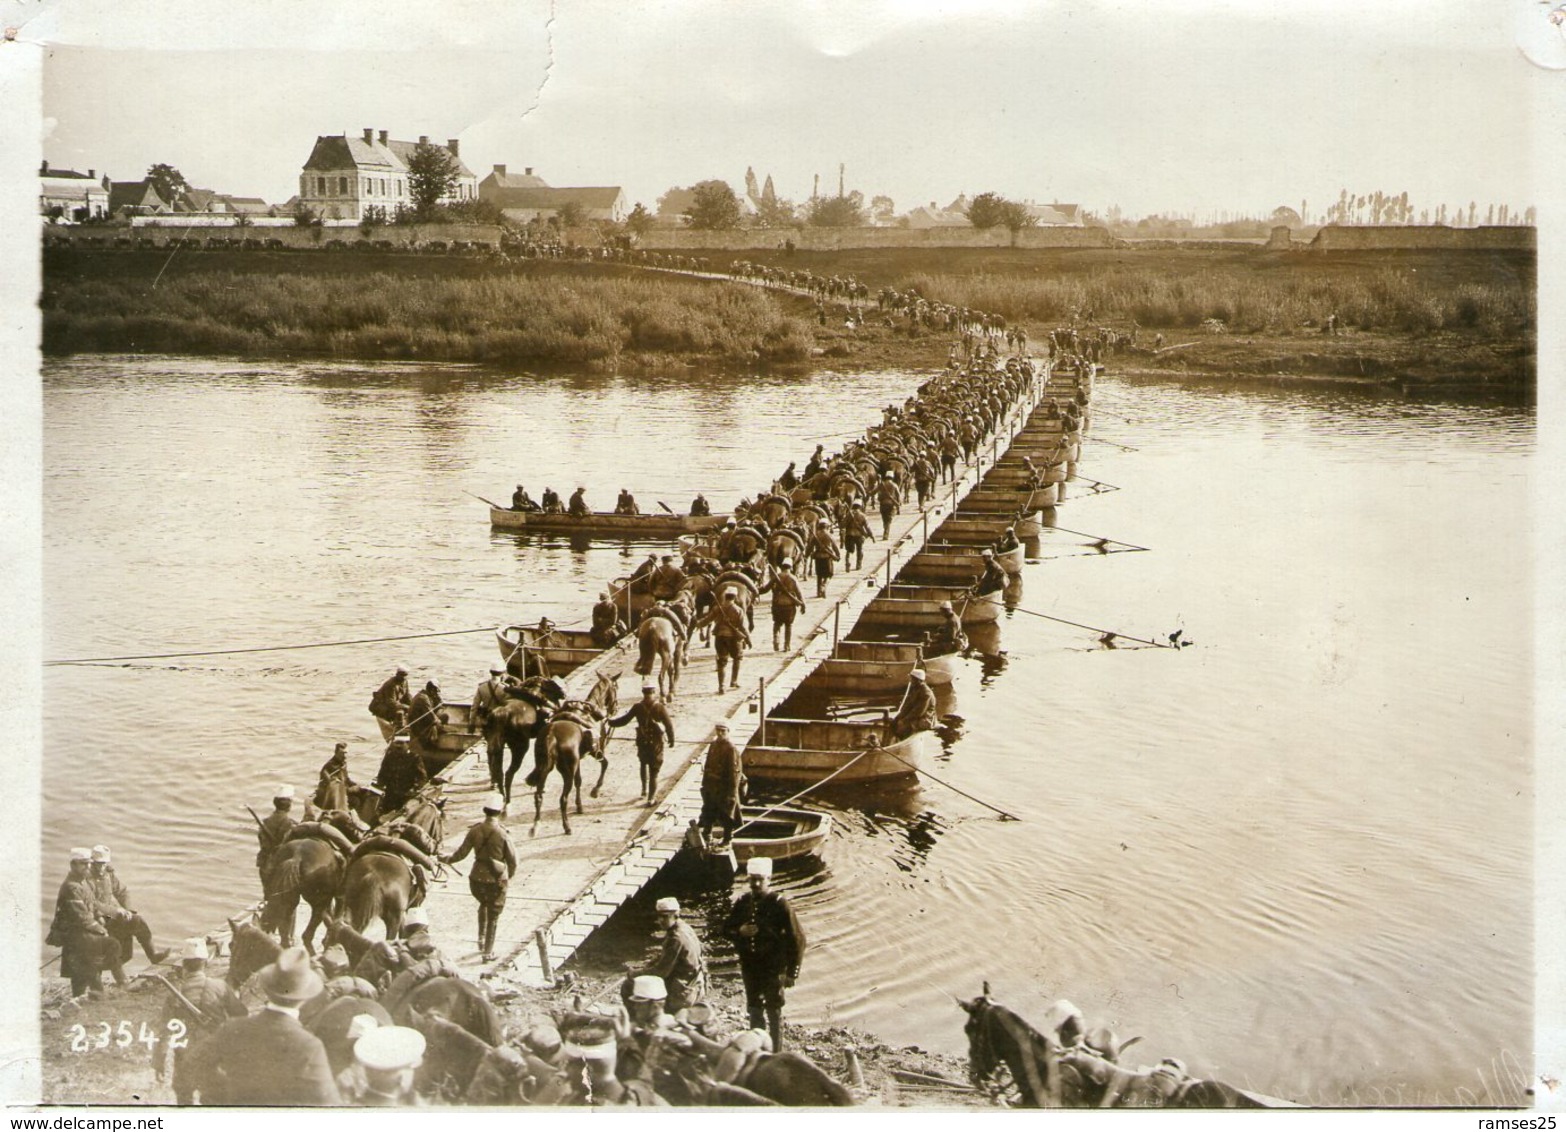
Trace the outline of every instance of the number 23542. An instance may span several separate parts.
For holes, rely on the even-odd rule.
[[[94,1024],[75,1023],[67,1029],[66,1036],[72,1053],[82,1054],[114,1048],[123,1050],[138,1042],[152,1050],[161,1035],[144,1021],[135,1029],[130,1021],[121,1019],[117,1024],[106,1021]],[[183,1049],[188,1043],[187,1025],[179,1019],[170,1019],[166,1026],[168,1043],[171,1050]]]

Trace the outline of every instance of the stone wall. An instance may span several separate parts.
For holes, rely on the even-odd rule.
[[[283,226],[213,226],[209,224],[181,224],[164,218],[160,223],[136,224],[133,229],[120,226],[54,226],[45,231],[49,243],[113,244],[118,238],[130,238],[143,245],[150,241],[154,246],[175,245],[182,241],[197,243],[210,239],[278,241],[287,248],[318,248],[338,240],[350,248],[364,244],[385,241],[397,248],[440,241],[449,244],[460,241],[498,245],[502,229],[491,225],[434,224],[430,225],[388,225],[371,228],[366,236],[356,227],[301,227],[290,222]]]
[[[1314,250],[1414,249],[1503,250],[1535,250],[1537,233],[1531,226],[1482,226],[1471,228],[1456,228],[1435,225],[1381,226],[1348,226],[1330,225],[1321,229],[1309,247]]]
[[[943,228],[917,229],[865,227],[861,228],[747,229],[725,230],[653,229],[641,238],[638,246],[651,250],[733,251],[782,249],[790,239],[799,251],[827,251],[869,248],[975,248],[998,247],[1041,248],[1066,247],[1110,247],[1115,241],[1104,228],[1040,227],[1021,229],[1014,238],[1007,229]]]

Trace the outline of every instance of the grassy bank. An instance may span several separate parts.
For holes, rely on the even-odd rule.
[[[796,364],[808,359],[814,342],[808,323],[771,293],[686,279],[619,272],[573,273],[518,271],[411,275],[395,270],[304,272],[283,267],[273,270],[188,270],[158,279],[141,274],[109,278],[82,273],[47,276],[43,299],[44,349],[51,354],[109,351],[270,355],[304,355],[518,364],[616,367],[664,360]],[[166,255],[138,257],[161,264]]]
[[[813,303],[791,296],[609,264],[554,261],[507,262],[442,256],[243,252],[75,251],[45,252],[44,349],[53,354],[89,351],[414,358],[542,367],[558,365],[632,371],[690,365],[923,369],[943,364],[949,335],[871,320],[869,327],[846,327],[839,311],[818,322]],[[1455,251],[1268,252],[1255,248],[1158,247],[1103,249],[888,249],[708,256],[714,270],[740,259],[860,279],[871,288],[915,288],[933,299],[1001,313],[1040,342],[1047,329],[1073,318],[1142,330],[1139,349],[1110,360],[1111,367],[1247,379],[1282,375],[1370,384],[1462,387],[1526,398],[1534,388],[1536,339],[1535,258],[1532,253]],[[1340,334],[1322,335],[1321,323],[1335,312]],[[1225,330],[1211,335],[1201,325],[1212,318]],[[1154,335],[1163,333],[1165,350],[1153,353]]]

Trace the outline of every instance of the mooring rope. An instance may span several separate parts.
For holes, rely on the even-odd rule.
[[[1118,640],[1126,640],[1159,648],[1176,649],[1175,645],[1137,637],[1100,627],[1092,626],[1017,606],[1013,607],[1015,611],[1108,636]]]
[[[314,642],[301,644],[206,650],[153,654],[57,659],[45,661],[45,666],[56,666],[128,661],[174,659],[207,656],[251,654],[257,653],[301,650],[435,638],[494,632],[501,627],[492,625],[478,628],[369,638]]]

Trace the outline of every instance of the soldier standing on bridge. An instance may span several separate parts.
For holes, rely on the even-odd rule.
[[[463,859],[471,852],[475,858],[469,874],[469,890],[478,903],[478,947],[484,961],[493,960],[497,925],[505,904],[508,885],[517,868],[517,860],[506,830],[499,819],[506,805],[500,794],[491,792],[483,802],[484,819],[469,828],[457,851],[441,858],[444,863],[453,864]]]
[[[489,670],[489,678],[479,685],[473,696],[470,721],[479,728],[484,738],[491,789],[501,789],[502,783],[504,741],[498,726],[494,725],[492,714],[495,709],[505,702],[507,685],[505,665],[492,665]]]
[[[636,743],[643,795],[646,804],[651,805],[655,801],[658,776],[662,766],[665,734],[670,745],[676,741],[672,721],[664,704],[658,697],[656,684],[647,680],[642,686],[643,697],[622,714],[608,721],[610,727],[620,727],[634,719],[636,723]]]

